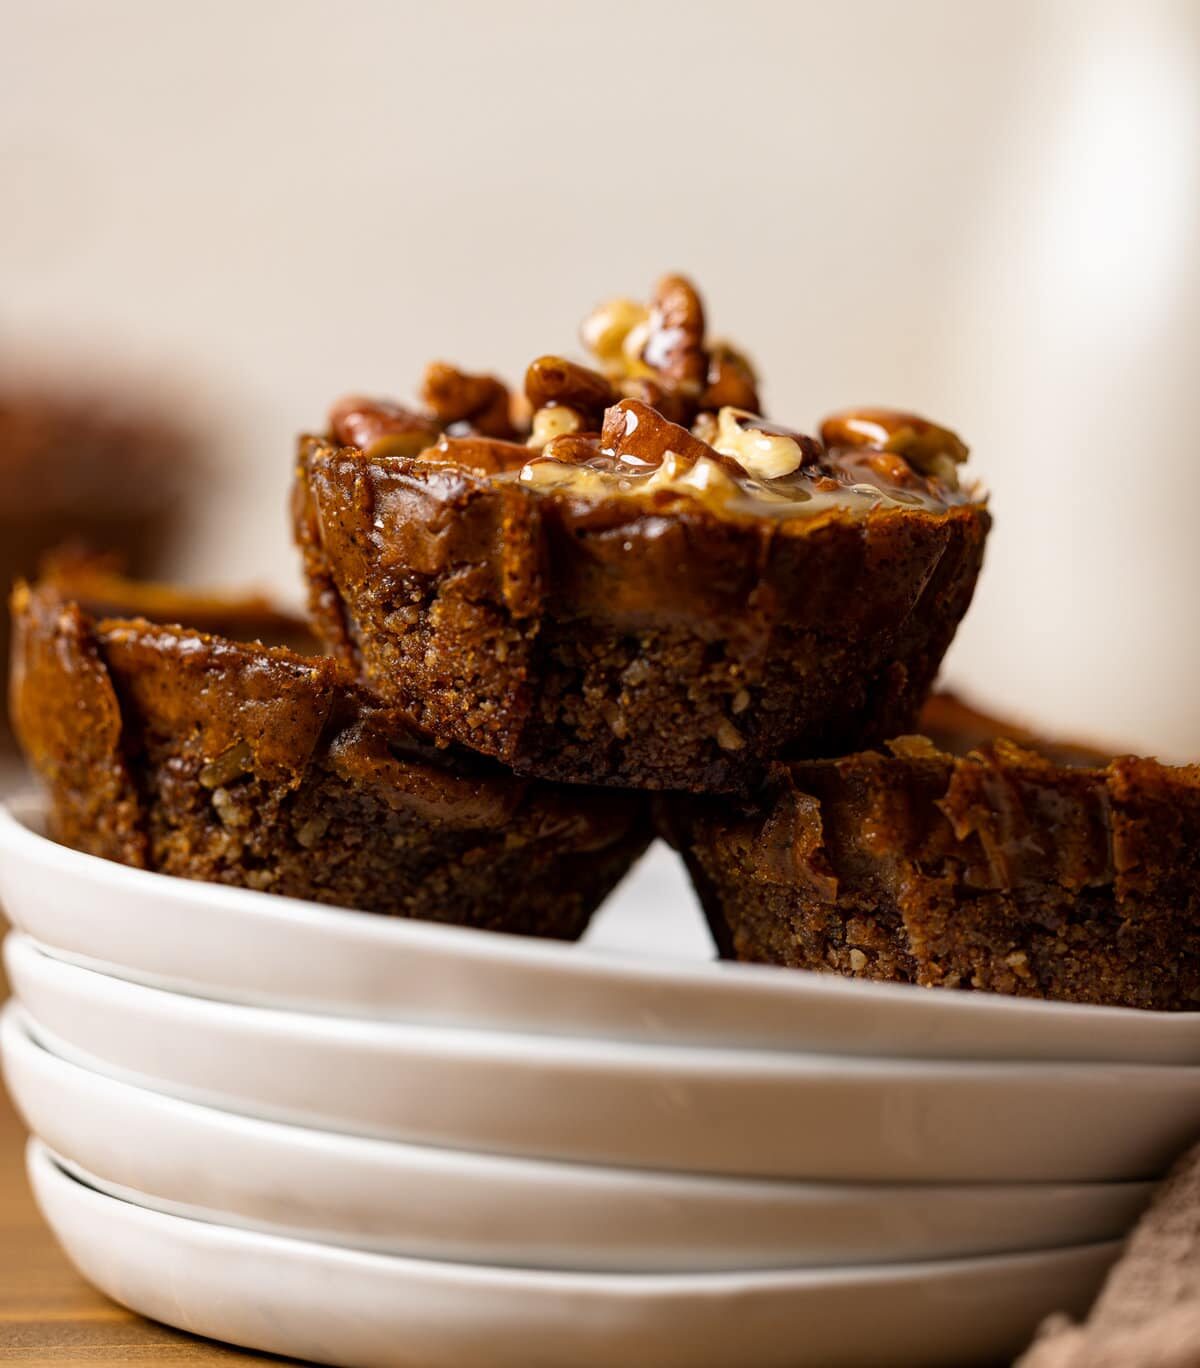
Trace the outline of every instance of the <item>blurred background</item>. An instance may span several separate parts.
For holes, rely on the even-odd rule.
[[[534,354],[569,348],[585,310],[614,292],[640,296],[668,268],[696,276],[717,332],[745,345],[759,365],[772,415],[810,429],[825,411],[857,402],[912,407],[961,431],[992,494],[996,525],[977,602],[947,663],[946,676],[977,699],[1039,724],[1176,757],[1200,757],[1196,436],[1200,420],[1200,4],[955,0],[607,4],[218,0],[187,7],[150,0],[0,0],[0,411],[0,537],[12,552],[54,505],[53,450],[84,449],[90,476],[69,477],[80,521],[161,507],[173,521],[157,546],[128,530],[145,563],[216,583],[257,582],[300,597],[285,513],[292,440],[347,389],[404,396],[434,356],[517,378]]]

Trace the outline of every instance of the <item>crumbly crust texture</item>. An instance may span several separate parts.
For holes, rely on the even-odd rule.
[[[438,748],[402,718],[370,701],[332,660],[133,618],[97,618],[51,583],[35,588],[19,585],[12,600],[16,628],[12,688],[13,723],[32,766],[49,791],[50,835],[65,844],[127,865],[381,913],[568,939],[581,935],[591,913],[648,844],[648,825],[638,796],[573,790],[519,779],[476,757]]]
[[[1001,739],[954,758],[923,738],[903,738],[884,753],[863,753],[836,760],[776,766],[762,798],[740,812],[701,803],[663,803],[664,824],[683,853],[723,956],[876,980],[1162,1010],[1196,1010],[1200,1005],[1200,767],[1171,768],[1145,758],[1123,757],[1094,768],[1071,768]]]
[[[990,518],[973,502],[939,509],[889,507],[855,515],[836,510],[802,521],[715,511],[688,495],[665,490],[655,500],[579,497],[568,488],[537,491],[501,472],[386,453],[375,456],[313,436],[300,440],[293,516],[318,632],[379,698],[407,710],[430,732],[496,758],[519,772],[572,783],[715,792],[747,790],[776,756],[838,754],[910,729],[973,592]]]

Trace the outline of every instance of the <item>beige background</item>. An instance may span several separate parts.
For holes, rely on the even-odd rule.
[[[1038,721],[1173,754],[1199,756],[1196,488],[1200,410],[1200,5],[1193,3],[624,3],[163,3],[159,0],[0,0],[0,366],[104,365],[142,376],[204,417],[219,438],[220,469],[183,568],[215,581],[257,578],[296,591],[283,509],[291,438],[347,388],[405,393],[432,355],[518,374],[532,354],[569,345],[581,312],[611,292],[641,293],[665,267],[696,273],[719,331],[750,343],[778,417],[812,425],[824,410],[860,400],[913,406],[960,428],[993,492],[997,523],[983,587],[947,667],[953,681]]]

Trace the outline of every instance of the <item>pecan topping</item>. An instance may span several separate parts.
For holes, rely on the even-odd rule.
[[[718,412],[710,443],[717,452],[734,460],[751,475],[764,480],[777,479],[791,474],[807,464],[813,465],[822,454],[819,444],[812,438],[766,422],[756,415],[731,407],[725,407]]]
[[[649,318],[648,334],[641,357],[652,369],[671,383],[689,392],[699,393],[708,373],[708,358],[704,348],[705,320],[702,302],[694,286],[685,277],[672,275],[659,280],[654,293]]]
[[[508,388],[495,377],[465,373],[444,362],[434,362],[427,367],[422,386],[422,399],[443,426],[459,424],[484,437],[510,440],[518,435],[512,420]]]
[[[670,452],[686,463],[715,456],[713,450],[683,427],[670,422],[655,409],[637,400],[625,399],[606,412],[601,435],[601,447],[622,461],[635,466],[654,467],[660,466]]]
[[[715,410],[727,407],[741,409],[756,413],[761,411],[756,375],[748,359],[734,348],[725,343],[713,343],[709,350],[706,386],[701,396],[701,409]]]
[[[828,448],[870,448],[902,456],[919,473],[938,478],[952,488],[957,488],[956,466],[967,459],[969,449],[954,432],[911,413],[881,408],[846,410],[826,419],[821,428],[822,438]]]
[[[421,453],[421,459],[428,464],[449,464],[472,470],[483,475],[492,475],[520,469],[529,458],[528,448],[520,443],[474,435],[460,436],[443,435],[438,442]]]
[[[652,405],[674,422],[689,425],[700,411],[727,405],[757,411],[759,403],[754,373],[745,357],[726,344],[705,342],[705,309],[692,282],[677,274],[659,280],[648,308],[624,299],[614,300],[594,311],[583,325],[582,337],[620,394]]]
[[[912,486],[916,481],[917,477],[913,467],[902,457],[896,453],[884,450],[871,453],[867,458],[868,466],[882,479],[899,487]]]
[[[623,373],[631,368],[631,359],[625,346],[633,334],[639,348],[644,339],[644,330],[650,313],[646,307],[626,298],[616,298],[599,306],[585,319],[581,329],[581,339],[586,347],[608,370]],[[640,329],[643,333],[639,340],[636,335]]]
[[[358,396],[349,396],[336,403],[328,415],[332,438],[340,444],[358,447],[370,455],[385,455],[413,456],[438,440],[440,427],[427,416],[386,400],[373,400]]]
[[[525,379],[525,394],[534,410],[562,405],[573,409],[583,417],[595,421],[592,430],[598,430],[603,413],[617,398],[610,381],[599,372],[556,356],[548,355],[536,359],[528,368]]]
[[[666,388],[648,375],[625,378],[619,385],[622,397],[638,401],[658,410],[669,421],[685,426],[691,421],[695,413],[695,402],[673,390]]]
[[[956,468],[968,451],[955,434],[913,414],[869,407],[835,414],[822,427],[824,442],[761,418],[755,374],[748,359],[731,345],[706,339],[704,306],[690,280],[672,274],[660,279],[647,306],[619,298],[597,309],[583,325],[583,338],[597,359],[596,369],[547,353],[528,365],[522,391],[513,394],[493,376],[468,374],[439,362],[427,368],[421,393],[429,413],[359,398],[342,401],[331,418],[337,440],[493,475],[515,475],[523,486],[580,498],[666,498],[685,494],[729,513],[811,518],[839,508],[862,514],[879,507],[944,507],[972,500],[973,490],[959,490]]]

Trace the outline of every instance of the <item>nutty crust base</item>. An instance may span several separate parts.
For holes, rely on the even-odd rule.
[[[409,712],[430,733],[494,757],[518,772],[566,782],[702,792],[746,792],[774,757],[839,754],[910,729],[973,592],[990,517],[973,503],[936,512],[905,508],[803,521],[716,514],[686,496],[666,493],[654,501],[580,499],[564,491],[534,492],[511,477],[401,456],[375,456],[310,437],[301,439],[294,500],[295,529],[310,587],[310,605],[319,633],[378,697]]]
[[[331,660],[135,619],[97,619],[50,583],[14,591],[13,722],[29,760],[49,792],[49,833],[67,846],[136,867],[374,912],[566,939],[580,936],[592,912],[648,844],[650,830],[637,796],[564,789],[521,780],[476,757],[437,748],[396,715],[371,703]]]
[[[878,980],[1158,1010],[1196,1010],[1200,1005],[1200,767],[1170,768],[1148,759],[1121,757],[1100,768],[1069,768],[1002,739],[956,759],[923,738],[910,737],[891,743],[890,754],[865,753],[829,761],[776,766],[764,795],[739,815],[709,804],[662,801],[664,825],[686,859],[722,956]]]

